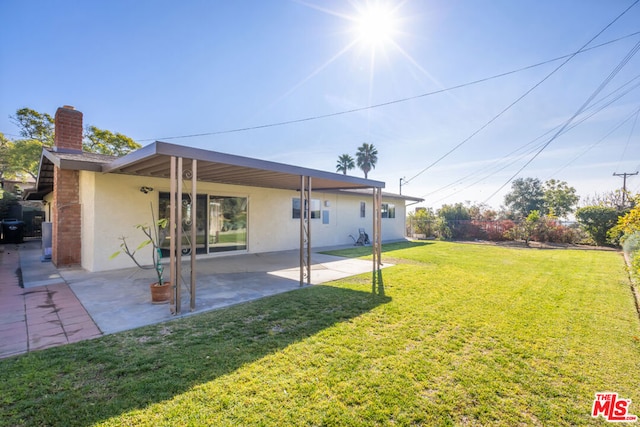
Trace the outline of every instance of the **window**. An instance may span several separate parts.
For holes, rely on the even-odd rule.
[[[321,218],[321,205],[319,199],[311,199],[311,219],[317,219]],[[300,198],[292,198],[292,218],[296,219],[300,219]]]
[[[360,218],[365,218],[366,216],[366,203],[364,202],[360,202]]]
[[[382,203],[381,206],[381,217],[384,218],[395,218],[395,205],[386,203]]]

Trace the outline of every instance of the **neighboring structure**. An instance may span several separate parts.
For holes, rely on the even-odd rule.
[[[57,266],[78,265],[89,271],[99,271],[132,266],[127,257],[109,258],[118,249],[121,235],[137,239],[136,224],[151,223],[151,208],[156,218],[170,218],[173,210],[175,223],[190,224],[195,217],[195,226],[189,231],[187,226],[182,237],[164,236],[164,248],[169,252],[171,241],[193,241],[195,252],[200,256],[244,252],[255,253],[295,249],[310,246],[318,247],[353,243],[352,236],[358,238],[358,228],[364,228],[373,240],[395,240],[404,238],[406,201],[422,201],[411,197],[382,193],[383,182],[376,181],[160,142],[156,142],[120,158],[82,152],[82,113],[67,106],[58,109],[55,116],[55,147],[51,150],[43,149],[36,188],[29,198],[44,200],[51,209],[47,221],[53,222],[52,262]],[[374,216],[380,217],[380,229],[376,234]],[[300,206],[305,206],[309,214],[302,216]],[[374,215],[378,203],[380,212]]]

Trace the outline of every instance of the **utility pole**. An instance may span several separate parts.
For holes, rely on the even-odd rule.
[[[402,177],[404,178],[400,178],[399,183],[399,194],[402,195],[402,189],[403,179],[404,181],[406,186],[407,182],[406,178]]]
[[[626,181],[628,176],[631,176],[638,175],[638,171],[634,172],[636,173],[623,173],[617,174],[619,173],[613,173],[613,176],[616,176],[623,177],[623,199],[622,203],[624,207],[626,203],[625,199],[627,193],[626,186]]]

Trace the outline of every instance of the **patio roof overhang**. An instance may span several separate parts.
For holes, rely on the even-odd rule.
[[[182,199],[184,178],[191,181],[191,188],[186,191],[197,195],[197,182],[205,182],[300,191],[300,206],[306,206],[306,215],[300,215],[300,286],[306,281],[310,284],[311,266],[310,200],[312,191],[371,190],[374,201],[372,252],[373,256],[373,287],[382,281],[379,277],[381,267],[380,252],[382,188],[386,187],[383,182],[257,159],[157,141],[122,157],[116,157],[80,152],[60,152],[44,150],[41,159],[37,186],[32,198],[41,198],[53,189],[53,177],[54,167],[66,169],[162,178],[169,180],[171,188],[170,218],[169,227],[171,231],[170,266],[171,282],[176,290],[171,302],[172,310],[179,313],[181,304],[180,295],[182,236],[182,209],[178,207],[177,201]],[[195,305],[195,262],[196,222],[192,220],[190,237],[191,247],[191,310]],[[180,248],[176,248],[175,242],[180,242]],[[191,172],[189,177],[184,176],[187,171]]]
[[[312,177],[314,191],[327,190],[385,188],[385,182],[366,179],[263,160],[156,141],[138,150],[103,165],[101,170],[105,173],[118,173],[130,175],[170,178],[170,158],[174,157],[198,161],[197,181],[202,182],[210,182],[258,187],[295,190],[299,191],[301,186],[300,176]]]
[[[380,255],[381,231],[380,227],[382,190],[385,186],[384,182],[371,180],[268,161],[157,141],[136,151],[102,165],[101,169],[102,173],[111,173],[162,178],[168,179],[171,187],[170,196],[170,268],[171,282],[177,287],[171,302],[172,312],[180,313],[181,302],[180,289],[182,247],[176,247],[174,242],[182,242],[182,228],[176,225],[182,223],[182,209],[178,207],[177,201],[182,199],[182,179],[186,172],[191,183],[190,194],[197,194],[197,183],[205,182],[300,191],[300,206],[304,206],[306,213],[300,216],[300,285],[310,284],[311,270],[311,191],[363,190],[370,189],[374,198],[373,231],[372,249],[373,255],[373,287],[382,282],[378,277],[381,267]],[[190,283],[191,309],[195,307],[196,282],[195,277],[195,245],[196,238],[195,221],[192,221],[189,241],[191,241],[191,279]],[[196,203],[194,198],[191,203]]]

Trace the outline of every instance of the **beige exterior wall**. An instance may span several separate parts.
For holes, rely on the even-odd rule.
[[[130,267],[134,265],[128,257],[122,254],[112,260],[109,256],[119,249],[121,236],[127,236],[131,247],[135,248],[145,237],[135,228],[136,224],[151,224],[150,201],[157,219],[159,192],[169,192],[169,181],[164,179],[113,174],[82,172],[80,176],[80,202],[82,206],[82,267],[89,271],[99,271]],[[292,199],[299,198],[299,193],[294,191],[205,183],[198,183],[198,194],[244,197],[248,198],[248,223],[247,252],[254,253],[298,249],[300,240],[299,219],[292,219]],[[323,224],[322,218],[311,220],[312,247],[354,244],[349,235],[358,238],[358,228],[363,228],[372,238],[372,196],[347,195],[313,192],[311,197],[320,201],[322,211],[327,211],[329,215],[329,224]],[[393,203],[396,209],[396,218],[382,218],[382,241],[404,238],[405,209],[403,200],[383,198],[383,203]],[[146,264],[150,263],[150,247],[140,250],[140,260]],[[366,202],[366,218],[360,218],[360,201]],[[154,191],[146,194],[139,191],[141,186],[153,187]],[[198,257],[219,256],[224,254],[211,254]]]

